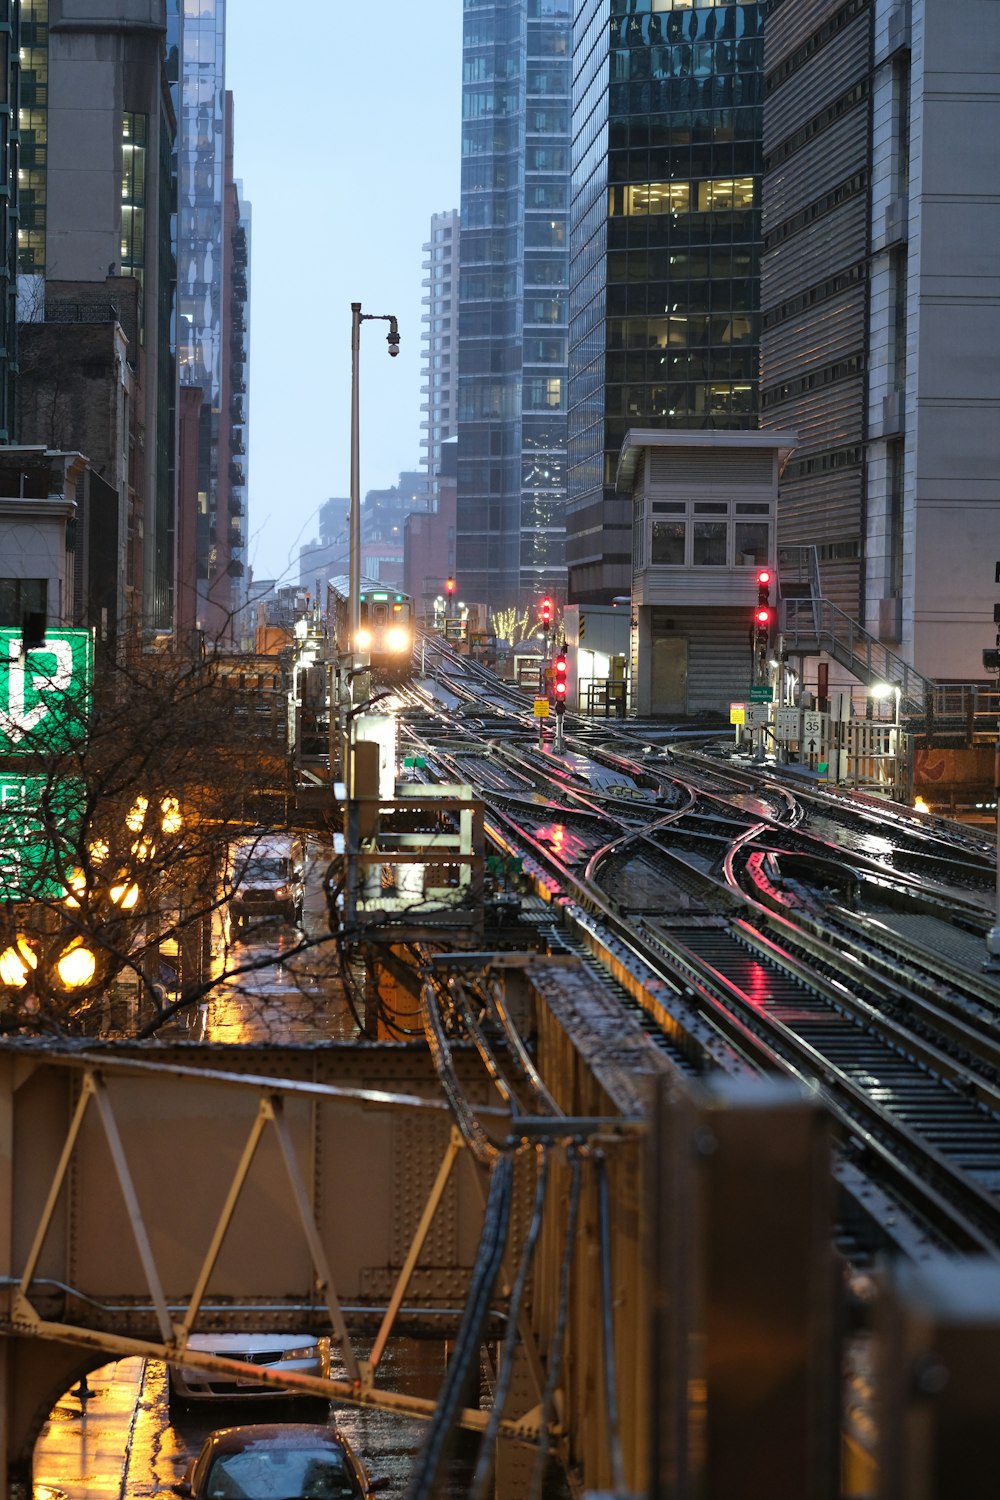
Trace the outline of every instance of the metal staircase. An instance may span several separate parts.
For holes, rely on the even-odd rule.
[[[933,715],[937,685],[887,648],[844,611],[822,595],[817,554],[814,546],[779,548],[778,567],[781,595],[781,626],[785,651],[794,654],[813,655],[824,652],[867,686],[882,682],[899,692],[901,714],[924,718]]]

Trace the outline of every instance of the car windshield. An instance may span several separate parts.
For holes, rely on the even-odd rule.
[[[237,864],[234,881],[238,884],[247,881],[265,882],[280,881],[287,877],[289,866],[287,858],[279,856],[255,855]]]
[[[301,1500],[356,1500],[361,1491],[344,1453],[330,1446],[294,1448],[254,1445],[241,1452],[219,1456],[210,1470],[203,1493],[205,1500]]]

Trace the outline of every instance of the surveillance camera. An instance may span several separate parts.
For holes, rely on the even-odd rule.
[[[393,357],[398,356],[399,352],[398,344],[389,343],[388,353]]]

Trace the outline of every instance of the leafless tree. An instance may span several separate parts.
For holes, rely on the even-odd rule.
[[[50,720],[22,734],[5,762],[5,794],[0,829],[0,1032],[30,1030],[52,1034],[91,1034],[107,1021],[109,992],[125,983],[135,1000],[120,1028],[149,1036],[238,975],[276,960],[225,944],[226,856],[231,840],[265,826],[285,824],[289,784],[281,719],[267,702],[241,684],[232,660],[149,656],[104,666],[91,701],[63,702],[63,729],[53,737]],[[326,933],[286,945],[282,958],[320,945]]]

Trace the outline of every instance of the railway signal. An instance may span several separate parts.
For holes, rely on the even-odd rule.
[[[756,574],[758,595],[757,604],[754,610],[752,638],[755,658],[762,663],[766,657],[774,614],[771,599],[771,584],[774,576],[769,568],[760,568]]]
[[[754,618],[758,633],[762,629],[769,631],[773,615],[771,600],[771,585],[773,577],[772,572],[766,568],[760,568],[757,573],[758,598]]]
[[[540,602],[540,620],[543,632],[547,633],[552,625],[553,605],[551,598],[545,597]]]
[[[565,651],[564,646],[553,660],[553,691],[557,716],[565,713],[567,689],[567,663]]]

